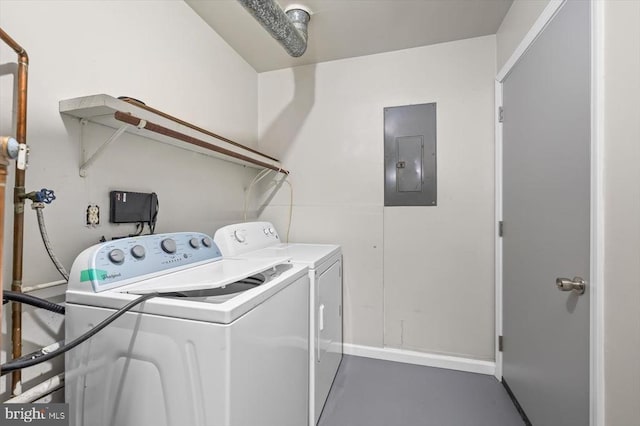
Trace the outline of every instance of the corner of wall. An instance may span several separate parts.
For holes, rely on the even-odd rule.
[[[496,65],[497,71],[502,68],[518,46],[531,27],[551,0],[514,0],[510,8],[504,18],[496,34],[496,38],[497,60]]]

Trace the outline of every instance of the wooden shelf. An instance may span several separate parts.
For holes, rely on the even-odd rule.
[[[85,176],[88,168],[106,147],[123,133],[130,133],[192,151],[251,167],[263,169],[267,168],[286,174],[290,173],[281,167],[279,160],[216,134],[130,99],[121,100],[104,94],[101,94],[59,101],[59,113],[78,118],[82,122],[97,123],[117,130],[116,132],[91,155],[83,159],[80,169],[81,176]]]

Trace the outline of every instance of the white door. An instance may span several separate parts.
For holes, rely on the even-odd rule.
[[[590,1],[570,0],[560,10],[503,82],[503,220],[503,379],[531,423],[536,426],[589,426],[589,348],[590,180]],[[575,276],[587,281],[585,293],[580,295],[572,281]],[[558,278],[567,278],[560,283],[566,292],[556,286]]]

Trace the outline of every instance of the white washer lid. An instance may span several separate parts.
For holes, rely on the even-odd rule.
[[[160,316],[201,321],[212,323],[229,324],[275,295],[288,286],[303,279],[308,286],[308,268],[303,265],[293,265],[293,267],[271,281],[240,293],[222,303],[212,303],[204,301],[197,301],[190,298],[154,297],[132,308],[130,312],[138,312]],[[141,296],[134,294],[120,292],[121,288],[101,292],[69,290],[66,294],[67,312],[79,305],[98,308],[117,309]],[[182,275],[184,270],[176,273]],[[308,299],[304,300],[308,303]]]
[[[254,275],[282,263],[287,263],[290,258],[283,256],[257,259],[223,259],[187,269],[148,279],[118,288],[116,291],[128,293],[143,294],[158,292],[164,293],[168,292],[198,290],[221,287]]]
[[[341,252],[341,248],[339,245],[325,244],[282,243],[243,254],[241,258],[254,259],[261,259],[281,257],[285,257],[290,258],[292,262],[304,264],[313,270],[331,257]]]

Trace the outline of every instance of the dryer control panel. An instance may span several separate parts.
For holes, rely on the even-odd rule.
[[[268,222],[245,222],[226,226],[217,230],[214,236],[214,240],[225,257],[236,256],[252,251],[275,245],[281,243],[279,236],[272,223]]]
[[[89,284],[95,293],[122,286],[174,270],[178,270],[204,263],[219,260],[222,256],[217,246],[209,235],[193,232],[175,233],[138,236],[111,241],[88,248],[77,257],[72,267],[69,282],[69,289],[78,289],[87,290]]]

